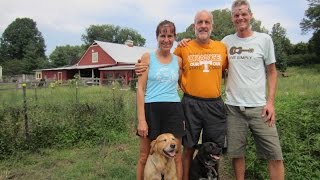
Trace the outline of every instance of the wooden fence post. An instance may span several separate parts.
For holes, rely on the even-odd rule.
[[[78,81],[76,81],[76,103],[78,104],[79,103],[78,94]]]
[[[27,107],[26,92],[26,84],[24,83],[22,84],[23,90],[23,95],[24,107],[23,105],[24,109],[24,113],[25,127],[25,139],[27,144],[29,145],[29,131],[28,122]]]
[[[37,86],[36,82],[34,86],[35,96],[35,100],[37,101],[38,100],[37,91]]]
[[[115,87],[112,87],[112,91],[113,101],[113,109],[115,114],[116,110],[116,103],[115,105],[116,102],[115,98],[115,94],[114,90],[115,92]]]

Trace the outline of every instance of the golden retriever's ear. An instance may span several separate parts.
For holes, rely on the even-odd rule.
[[[150,147],[151,145],[150,151],[150,155],[152,155],[154,153],[156,144],[156,140],[154,140],[152,141]]]

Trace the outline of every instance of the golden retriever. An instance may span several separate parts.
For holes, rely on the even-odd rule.
[[[150,153],[147,160],[144,172],[144,180],[161,180],[162,178],[165,180],[177,180],[176,168],[175,164],[174,157],[178,151],[178,146],[177,141],[173,134],[169,133],[165,133],[160,135],[157,138],[151,142],[151,146]]]

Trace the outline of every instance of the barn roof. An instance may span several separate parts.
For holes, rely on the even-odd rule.
[[[107,67],[99,68],[99,70],[134,70],[135,68],[135,66],[133,65],[126,65],[124,66],[117,66]]]
[[[149,48],[144,47],[134,46],[131,47],[125,44],[120,44],[105,42],[95,40],[95,44],[96,43],[107,53],[117,62],[124,63],[132,64],[136,63],[138,59],[140,59],[143,54],[147,52],[151,52],[155,51],[155,49]]]
[[[115,64],[100,64],[98,65],[84,65],[80,66],[76,65],[66,66],[54,68],[45,69],[41,69],[41,71],[56,70],[63,70],[78,69],[87,69],[98,68],[102,67],[111,66]],[[34,71],[38,71],[40,70],[36,70]]]
[[[153,52],[157,49],[143,47],[135,46],[129,46],[125,44],[110,43],[108,42],[99,41],[95,40],[93,44],[91,46],[97,45],[102,48],[102,50],[106,52],[117,63],[113,64],[102,64],[94,65],[96,64],[88,65],[78,65],[79,63],[72,65],[68,65],[60,67],[55,68],[39,69],[33,70],[36,71],[50,71],[61,70],[82,69],[87,69],[98,68],[101,70],[126,70],[124,69],[131,70],[135,68],[131,66],[124,66],[121,64],[134,64],[136,63],[138,59],[140,59],[143,54],[147,52]],[[116,66],[114,68],[108,69],[112,66]],[[83,56],[86,54],[84,52]],[[81,61],[83,57],[79,60]],[[89,49],[88,47],[87,52]]]

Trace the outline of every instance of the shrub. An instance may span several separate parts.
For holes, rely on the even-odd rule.
[[[118,134],[127,133],[132,126],[131,125],[135,115],[131,112],[136,110],[132,101],[134,94],[130,91],[121,91],[118,87],[112,88],[92,87],[82,88],[79,92],[79,101],[75,101],[72,94],[75,93],[74,88],[66,87],[58,87],[54,89],[44,89],[38,96],[39,100],[35,101],[33,98],[27,97],[29,126],[30,141],[25,141],[24,127],[24,117],[23,108],[19,106],[14,107],[5,105],[0,107],[0,159],[5,157],[16,151],[29,149],[34,151],[40,148],[61,147],[68,147],[84,142],[87,144],[96,144],[104,141],[111,142],[116,141],[113,134]],[[44,97],[42,93],[46,94]]]
[[[303,66],[313,64],[320,64],[320,57],[315,54],[299,54],[295,55],[290,55],[286,58],[288,58],[287,63],[288,61],[288,66]]]

